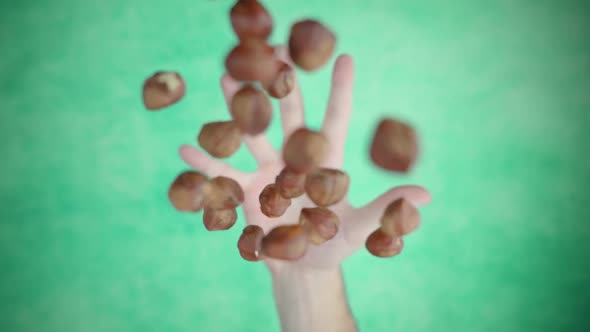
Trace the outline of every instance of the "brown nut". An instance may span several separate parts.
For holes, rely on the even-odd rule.
[[[374,164],[383,169],[395,172],[405,173],[411,170],[418,156],[419,149],[417,135],[414,129],[407,124],[397,120],[391,119],[382,119],[376,128],[370,150],[370,156]]]
[[[372,233],[367,239],[365,245],[368,251],[374,256],[383,258],[388,257],[392,257],[398,255],[402,251],[404,243],[402,237],[397,237],[391,236],[387,234],[380,229],[378,229]]]
[[[292,90],[294,86],[295,82],[295,72],[293,68],[288,64],[284,62],[280,62],[278,71],[275,76],[271,81],[264,84],[264,87],[267,93],[272,97],[277,99],[281,99],[287,96]]]
[[[221,121],[217,122],[213,122],[203,125],[197,139],[200,146],[212,156],[218,158],[226,158],[234,154],[239,148],[241,144],[241,132],[238,126],[232,121]]]
[[[256,39],[247,39],[240,42],[240,44],[234,47],[227,56],[225,62],[225,66],[228,73],[232,78],[238,81],[252,81],[267,82],[272,80],[275,76],[279,68],[278,63],[274,56],[274,48],[268,45],[264,40]]]
[[[288,41],[290,56],[293,61],[297,66],[306,71],[313,71],[324,65],[330,58],[334,52],[336,41],[336,37],[333,32],[321,23],[317,21],[308,19],[297,22],[291,27],[289,41]]]
[[[408,200],[402,198],[392,202],[387,206],[381,219],[381,229],[387,234],[393,236],[400,236],[408,234],[418,228],[420,223],[420,217],[419,212],[415,206],[411,204]]]
[[[207,208],[218,210],[219,209],[231,209],[235,208],[244,202],[244,192],[238,182],[228,177],[219,176],[210,180],[210,189],[205,204]]]
[[[209,194],[210,186],[207,177],[204,175],[194,171],[185,171],[176,177],[169,189],[168,194],[169,199],[174,208],[179,211],[183,211],[198,212],[204,207],[207,195]]]
[[[276,178],[275,183],[277,185],[280,195],[285,198],[295,198],[301,196],[305,191],[305,187],[306,173],[301,173],[295,172],[291,170],[286,166],[279,174]]]
[[[263,214],[270,218],[276,218],[282,216],[291,204],[291,200],[282,197],[279,192],[275,184],[269,184],[264,188],[260,194],[259,199],[261,210]]]
[[[241,257],[248,261],[257,261],[261,259],[261,242],[264,235],[263,229],[261,227],[254,225],[249,225],[244,228],[242,233],[239,239],[237,244]]]
[[[326,159],[329,148],[329,144],[327,139],[322,133],[305,128],[299,128],[292,133],[286,142],[283,151],[283,159],[287,166],[293,171],[301,173],[308,173],[314,170]]]
[[[263,238],[261,247],[263,255],[272,258],[286,260],[295,260],[304,256],[307,249],[307,238],[306,233],[302,226],[298,225],[282,225],[273,229]]]
[[[337,234],[340,221],[337,215],[327,208],[315,207],[317,208],[302,208],[300,216],[300,225],[303,226],[307,233],[309,242],[315,245],[319,245],[333,238]]]
[[[236,222],[237,218],[237,214],[235,209],[212,209],[205,207],[203,215],[203,221],[205,226],[208,231],[213,231],[226,230],[231,228]]]
[[[257,1],[253,0],[239,0],[232,8],[230,11],[230,16],[232,27],[239,39],[256,38],[267,39],[272,32],[273,26],[273,21],[271,16],[264,6]]]
[[[344,172],[340,170],[325,168],[321,168],[315,172],[308,174],[306,179],[305,188],[307,194],[312,201],[317,205],[323,207],[329,206],[340,202],[347,194],[350,182],[349,176]]]
[[[178,72],[162,71],[158,71],[144,81],[142,93],[143,103],[147,110],[153,111],[160,110],[177,102],[184,97],[186,88],[184,80]]]
[[[250,84],[245,85],[233,96],[230,107],[230,111],[235,123],[243,133],[254,136],[263,133],[268,127],[271,121],[272,115],[272,107],[269,99],[262,91],[257,89]]]

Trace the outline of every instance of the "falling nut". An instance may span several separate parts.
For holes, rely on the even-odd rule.
[[[270,218],[276,218],[282,216],[291,204],[291,200],[281,196],[276,185],[274,184],[269,184],[264,188],[260,194],[259,199],[261,210],[263,214]]]
[[[293,68],[288,64],[284,62],[280,62],[278,71],[274,78],[269,82],[264,84],[265,89],[270,96],[277,99],[281,99],[287,96],[292,90],[294,86],[295,82],[295,72]]]
[[[238,249],[243,259],[250,261],[258,261],[262,258],[261,253],[261,242],[264,236],[263,228],[255,225],[249,225],[244,228],[240,237],[238,241]]]
[[[333,238],[337,234],[340,221],[337,215],[327,208],[315,207],[317,208],[302,208],[300,216],[300,225],[303,226],[307,233],[309,242],[315,245],[319,245]]]
[[[160,110],[177,102],[183,98],[185,94],[185,82],[178,72],[158,71],[144,81],[142,94],[143,98],[143,103],[147,110],[153,111]]]
[[[266,39],[272,34],[273,21],[271,16],[264,6],[257,1],[253,0],[238,0],[237,2],[230,11],[230,16],[232,27],[239,39],[255,38]]]
[[[246,84],[233,96],[230,107],[230,111],[234,121],[241,131],[249,135],[255,136],[264,132],[268,127],[271,121],[272,115],[272,107],[269,98],[261,91],[251,85]]]
[[[295,260],[304,256],[307,249],[307,238],[306,233],[302,226],[298,225],[284,225],[282,226],[278,226],[270,231],[262,240],[262,251],[263,255],[272,258],[286,260]]]
[[[204,207],[206,198],[210,191],[210,185],[206,176],[195,171],[185,171],[178,175],[169,188],[168,195],[170,201],[174,208],[179,211],[192,212],[198,212]]]
[[[280,195],[285,198],[295,198],[301,196],[305,191],[305,186],[306,174],[293,171],[286,166],[279,174],[276,178],[275,182],[278,188]]]
[[[244,202],[244,192],[238,182],[228,177],[219,176],[209,180],[210,186],[209,194],[207,197],[205,204],[207,208],[216,210],[221,209],[231,209],[235,208]]]
[[[375,132],[370,150],[370,156],[374,164],[383,169],[395,172],[404,173],[409,172],[414,165],[419,153],[417,134],[413,128],[407,124],[397,120],[391,119],[382,119],[378,125]]]
[[[305,183],[305,190],[310,199],[317,205],[321,207],[329,206],[340,202],[347,194],[350,182],[349,176],[344,172],[340,170],[325,168],[321,168],[315,172],[308,174]]]
[[[247,39],[241,41],[239,45],[235,46],[226,57],[225,66],[228,73],[232,78],[238,81],[255,82],[267,82],[272,80],[275,76],[280,66],[274,56],[274,48],[267,44],[264,40],[256,39]]]
[[[381,229],[390,236],[400,236],[408,234],[418,228],[420,223],[420,217],[419,212],[415,206],[411,204],[408,200],[402,198],[392,202],[387,206],[381,219]]]
[[[205,207],[203,215],[203,221],[205,226],[208,231],[217,231],[230,229],[236,222],[237,218],[237,214],[235,209],[212,209]]]
[[[201,129],[197,139],[200,146],[212,156],[218,158],[226,158],[234,154],[239,148],[241,144],[241,133],[239,127],[232,121],[220,121],[218,122],[213,122],[205,124]]]
[[[365,245],[368,251],[374,256],[383,258],[388,257],[392,257],[398,255],[402,251],[404,243],[402,237],[397,237],[391,236],[387,234],[381,229],[376,229],[367,239]]]
[[[292,25],[290,32],[290,36],[288,41],[290,56],[293,61],[297,66],[306,71],[313,71],[323,66],[330,58],[334,52],[336,41],[336,37],[333,32],[321,23],[317,21],[308,19],[299,21]]]
[[[326,159],[329,148],[329,144],[327,139],[322,133],[305,128],[299,128],[292,133],[286,142],[283,151],[283,157],[284,161],[289,168],[295,172],[304,173],[308,173],[314,170]]]

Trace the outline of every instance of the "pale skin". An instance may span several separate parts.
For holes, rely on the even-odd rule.
[[[381,215],[388,204],[402,197],[419,207],[429,203],[431,198],[427,190],[419,186],[401,186],[390,189],[363,207],[353,207],[346,198],[330,208],[341,220],[339,231],[333,239],[319,246],[310,245],[305,255],[296,261],[286,261],[271,259],[263,259],[271,274],[276,305],[283,332],[331,332],[351,332],[359,330],[348,305],[341,269],[342,262],[358,250],[363,250],[366,238],[379,227]],[[245,200],[242,206],[247,224],[263,227],[265,234],[278,225],[298,223],[301,207],[316,207],[305,195],[294,200],[285,214],[278,218],[267,218],[260,210],[259,195],[263,188],[273,182],[284,166],[280,151],[274,149],[265,133],[257,136],[244,136],[243,141],[259,166],[254,172],[243,172],[220,160],[216,160],[197,148],[184,144],[179,151],[181,158],[191,167],[211,177],[220,175],[230,177],[238,181],[244,190]],[[339,169],[343,167],[344,151],[352,106],[354,74],[354,60],[348,55],[340,55],[334,65],[329,99],[321,130],[330,142],[330,154],[322,166]],[[295,129],[305,126],[303,100],[299,86],[297,82],[291,93],[280,101],[280,116],[285,140]],[[226,74],[220,80],[227,106],[241,85]],[[278,47],[277,56],[283,60],[291,63],[285,47]],[[353,180],[356,174],[349,174]]]

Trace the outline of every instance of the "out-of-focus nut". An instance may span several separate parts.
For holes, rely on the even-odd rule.
[[[246,84],[233,96],[230,107],[230,111],[235,123],[243,133],[254,136],[263,133],[268,127],[272,118],[272,106],[268,97],[260,90],[248,84]]]
[[[264,40],[258,39],[247,39],[241,41],[239,45],[235,46],[226,57],[225,66],[228,73],[232,78],[238,81],[257,82],[269,82],[274,78],[279,68],[279,64],[274,55],[274,48],[267,44]]]
[[[310,199],[317,205],[323,207],[329,206],[340,202],[347,194],[350,182],[349,176],[344,172],[340,170],[325,168],[321,168],[315,172],[308,174],[306,179],[305,190]]]
[[[261,227],[254,225],[249,225],[244,228],[242,233],[238,241],[238,249],[242,258],[249,261],[258,261],[262,258],[261,255],[261,242],[264,235],[263,229]]]
[[[418,228],[420,223],[420,215],[418,209],[407,200],[402,198],[394,201],[387,206],[381,219],[381,229],[390,236],[400,236],[408,234]]]
[[[270,218],[276,218],[282,216],[291,204],[291,200],[281,196],[275,184],[268,184],[262,191],[259,196],[259,201],[262,213]]]
[[[231,209],[235,208],[244,202],[244,192],[238,182],[228,177],[219,176],[210,180],[210,188],[205,205],[208,208],[216,210],[223,209]]]
[[[286,166],[279,174],[276,178],[275,182],[278,188],[280,195],[285,198],[295,198],[301,196],[305,191],[305,187],[306,173],[301,173],[295,172],[291,170]]]
[[[317,208],[302,208],[300,216],[300,225],[303,226],[307,233],[309,242],[315,245],[319,245],[333,238],[337,234],[340,221],[337,215],[327,208],[315,207]]]
[[[203,215],[203,221],[205,226],[208,231],[217,231],[230,229],[236,222],[237,218],[237,214],[235,209],[212,209],[205,207]]]
[[[367,239],[365,245],[368,251],[374,256],[383,258],[388,257],[392,257],[398,255],[402,251],[404,243],[402,237],[397,237],[391,236],[387,234],[380,229],[376,229]]]
[[[255,38],[266,39],[272,34],[273,22],[271,15],[264,6],[257,1],[253,0],[238,0],[237,2],[230,11],[230,18],[233,29],[239,39]]]
[[[336,37],[334,33],[321,23],[315,20],[305,20],[299,21],[292,25],[288,43],[289,47],[290,57],[297,66],[306,71],[313,71],[323,66],[330,58],[334,52],[336,41]]]
[[[184,97],[186,88],[184,80],[179,73],[167,71],[158,71],[144,81],[142,93],[143,103],[147,110],[154,111],[160,110],[177,102]]]
[[[210,185],[206,176],[195,171],[185,171],[178,175],[171,185],[168,192],[168,196],[171,203],[176,210],[188,212],[198,212],[204,207],[206,198],[210,191]]]
[[[314,170],[326,159],[329,149],[329,143],[327,139],[322,133],[305,128],[299,128],[290,135],[285,144],[283,151],[283,160],[288,167],[295,172],[302,173],[308,173]]]
[[[284,225],[282,226],[278,226],[270,231],[262,240],[262,251],[263,255],[272,258],[286,260],[295,260],[304,256],[307,249],[307,236],[305,231],[301,225]]]
[[[404,173],[409,172],[414,165],[418,157],[419,149],[417,135],[414,129],[407,124],[397,120],[391,119],[382,119],[376,128],[370,150],[370,156],[374,164],[383,169],[395,172]]]
[[[292,90],[294,86],[295,82],[295,72],[293,68],[288,64],[281,61],[279,65],[278,71],[275,77],[269,82],[264,84],[265,89],[270,96],[277,99],[281,99],[287,96]]]
[[[232,121],[219,121],[205,124],[201,129],[197,139],[200,146],[212,156],[218,158],[226,158],[234,154],[239,148],[241,144],[241,133],[239,127]]]

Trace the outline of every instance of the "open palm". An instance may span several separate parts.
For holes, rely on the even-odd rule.
[[[317,206],[305,195],[293,199],[290,208],[280,218],[269,218],[260,211],[259,195],[265,186],[273,182],[284,166],[280,151],[275,150],[265,134],[255,136],[243,136],[243,140],[258,164],[257,170],[250,173],[240,171],[222,161],[212,158],[204,152],[188,145],[183,145],[180,149],[180,156],[188,165],[211,177],[222,175],[238,181],[244,190],[245,196],[243,207],[247,224],[259,225],[266,233],[278,225],[298,223],[301,208]],[[289,263],[318,268],[327,268],[340,265],[342,261],[362,247],[369,234],[379,227],[379,220],[386,206],[393,201],[402,197],[408,200],[416,206],[427,204],[430,200],[430,195],[424,188],[417,186],[402,186],[391,189],[363,207],[353,207],[346,198],[330,208],[342,220],[336,237],[319,246],[309,245],[305,256],[295,261],[281,261],[273,259],[264,259],[270,270],[277,270]],[[330,96],[321,130],[330,142],[330,155],[321,167],[342,169],[345,145],[352,105],[354,66],[352,58],[347,55],[342,55],[337,58],[334,66]],[[296,129],[305,126],[303,101],[297,81],[295,86],[289,95],[280,100],[280,115],[285,140]],[[228,108],[234,94],[239,90],[241,84],[225,74],[220,81]],[[284,61],[291,63],[287,50],[283,47],[277,47],[277,56]]]

